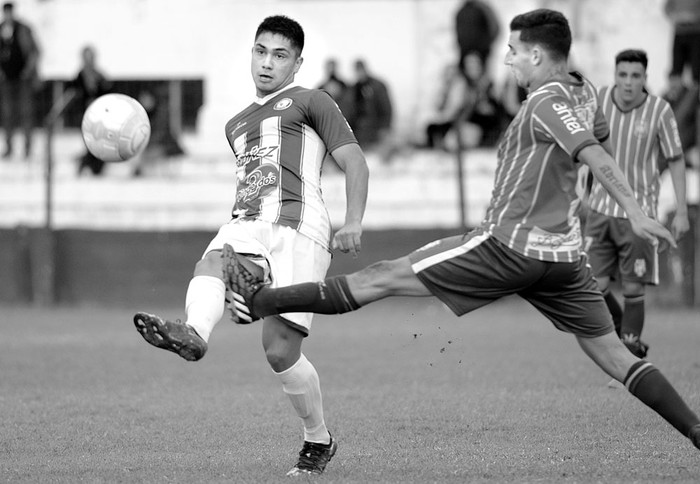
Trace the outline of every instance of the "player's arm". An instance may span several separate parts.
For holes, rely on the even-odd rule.
[[[656,246],[660,240],[667,241],[671,246],[676,247],[676,242],[670,232],[658,222],[646,216],[637,202],[632,189],[616,162],[600,144],[589,144],[581,149],[577,155],[577,159],[588,166],[592,174],[610,194],[625,211],[635,233]]]
[[[682,156],[668,162],[668,167],[675,194],[676,202],[676,208],[675,215],[671,224],[671,229],[675,238],[679,238],[689,231],[690,226],[689,223],[687,206],[686,191],[686,173],[685,158]]]
[[[348,143],[337,148],[331,153],[336,162],[345,175],[346,206],[345,221],[343,226],[334,235],[331,246],[344,252],[350,252],[355,258],[361,249],[362,221],[366,206],[369,172],[363,152],[357,143]]]

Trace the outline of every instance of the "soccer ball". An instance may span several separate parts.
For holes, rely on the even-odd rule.
[[[131,97],[123,94],[110,93],[99,97],[90,104],[83,115],[81,130],[83,139],[88,150],[96,157],[106,162],[121,162],[129,160],[135,156],[147,145],[151,131],[150,122],[146,111],[140,103]]]

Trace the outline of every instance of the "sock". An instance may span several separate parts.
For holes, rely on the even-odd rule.
[[[318,375],[314,367],[302,353],[299,360],[288,369],[276,374],[282,383],[283,390],[288,396],[298,416],[302,419],[304,428],[304,441],[313,442],[326,444],[330,443],[330,437],[324,421],[320,383]]]
[[[356,302],[349,289],[346,276],[334,276],[319,282],[305,283],[277,288],[263,288],[254,296],[252,309],[259,317],[292,312],[311,312],[319,314],[340,314],[357,309],[361,306]]]
[[[624,310],[621,323],[621,335],[630,334],[640,338],[643,329],[645,316],[645,304],[644,295],[636,295],[632,296],[624,295]]]
[[[625,386],[633,395],[656,412],[686,437],[689,437],[690,429],[694,426],[700,424],[698,417],[686,404],[673,387],[666,379],[657,368],[647,361],[641,360],[632,365],[624,381]]]
[[[602,293],[613,320],[616,333],[620,338],[621,332],[621,326],[623,311],[618,300],[609,287]]]
[[[223,281],[217,277],[209,276],[195,276],[190,281],[186,295],[185,308],[187,316],[186,323],[194,329],[199,335],[203,339],[208,342],[211,332],[215,326],[223,316],[225,301],[225,287]]]

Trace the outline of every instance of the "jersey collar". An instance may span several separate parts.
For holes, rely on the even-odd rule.
[[[261,98],[256,97],[254,102],[260,105],[263,105],[271,99],[277,96],[281,93],[298,86],[297,82],[293,82],[279,90],[269,94]]]

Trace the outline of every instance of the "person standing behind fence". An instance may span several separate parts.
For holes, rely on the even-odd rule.
[[[0,101],[3,127],[6,139],[6,147],[2,158],[10,158],[13,154],[13,139],[14,131],[19,127],[24,131],[25,141],[25,149],[24,154],[26,158],[30,157],[32,149],[33,113],[33,100],[34,92],[38,86],[38,73],[37,66],[39,55],[39,50],[31,28],[15,18],[13,2],[7,2],[2,5],[3,15],[3,20],[0,24]]]
[[[645,88],[648,59],[646,53],[640,50],[624,50],[615,57],[615,86],[600,88],[599,103],[612,131],[607,147],[629,181],[637,201],[647,216],[658,220],[658,206],[660,165],[667,161],[676,197],[676,211],[671,226],[674,237],[679,238],[689,230],[686,197],[685,162],[676,120],[669,104],[661,98],[648,93]],[[658,256],[656,248],[632,232],[628,215],[598,181],[594,180],[588,200],[589,210],[586,221],[584,245],[597,281],[612,315],[617,333],[631,352],[641,358],[646,356],[649,346],[640,339],[645,320],[645,285],[658,285]],[[621,279],[624,309],[610,290],[610,280],[619,273]]]

